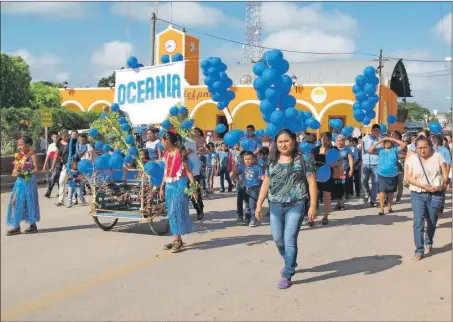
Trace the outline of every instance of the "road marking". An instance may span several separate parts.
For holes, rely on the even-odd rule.
[[[1,321],[9,321],[38,309],[51,305],[63,299],[82,292],[89,290],[89,289],[102,284],[113,279],[141,269],[151,265],[157,261],[171,257],[173,254],[167,251],[162,251],[161,253],[145,260],[141,260],[133,264],[98,275],[76,284],[67,288],[29,302],[25,304],[1,313]],[[238,226],[207,234],[204,236],[206,237],[199,240],[195,240],[191,245],[209,241],[217,237],[226,237],[228,232],[234,231],[238,229],[245,228],[244,226]]]

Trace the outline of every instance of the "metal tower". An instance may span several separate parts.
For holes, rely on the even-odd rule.
[[[261,2],[247,2],[246,5],[245,33],[245,41],[246,45],[243,46],[243,63],[248,64],[253,63],[259,61],[262,57],[263,53],[262,44],[262,33],[261,10]]]

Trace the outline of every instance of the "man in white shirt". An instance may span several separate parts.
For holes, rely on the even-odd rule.
[[[184,145],[188,153],[188,157],[189,161],[193,166],[192,172],[194,176],[195,181],[199,183],[201,188],[202,183],[200,175],[200,171],[201,163],[199,159],[196,146],[196,142],[191,138],[185,140]],[[197,219],[202,220],[204,216],[204,206],[202,198],[201,190],[199,187],[198,192],[198,198],[194,199],[191,195],[191,200],[194,207],[197,213]]]

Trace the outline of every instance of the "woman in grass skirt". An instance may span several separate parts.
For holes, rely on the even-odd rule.
[[[192,187],[195,183],[194,178],[189,166],[188,154],[183,145],[181,136],[177,134],[174,130],[170,130],[162,136],[162,143],[165,149],[165,166],[164,179],[160,191],[160,197],[162,201],[165,196],[168,218],[173,239],[172,242],[164,246],[164,249],[170,250],[174,253],[181,251],[184,245],[180,236],[194,232],[192,220],[189,214],[189,197],[185,192],[189,180]],[[195,192],[192,196],[196,199],[198,196]]]
[[[38,231],[36,224],[40,219],[40,213],[37,182],[35,175],[38,171],[36,155],[29,149],[33,143],[32,138],[26,137],[22,137],[18,142],[19,153],[15,155],[15,166],[12,175],[16,177],[16,181],[12,191],[8,208],[6,220],[7,225],[14,227],[7,232],[7,236],[21,234],[20,222],[25,221],[30,225],[25,231],[25,233],[34,233]]]

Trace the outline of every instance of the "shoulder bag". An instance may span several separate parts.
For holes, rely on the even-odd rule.
[[[443,191],[436,191],[438,192],[429,193],[431,194],[431,198],[430,207],[440,210],[444,209],[445,199],[445,195]],[[419,155],[417,154],[418,158],[428,184],[428,185],[432,186],[429,180],[422,161]]]

